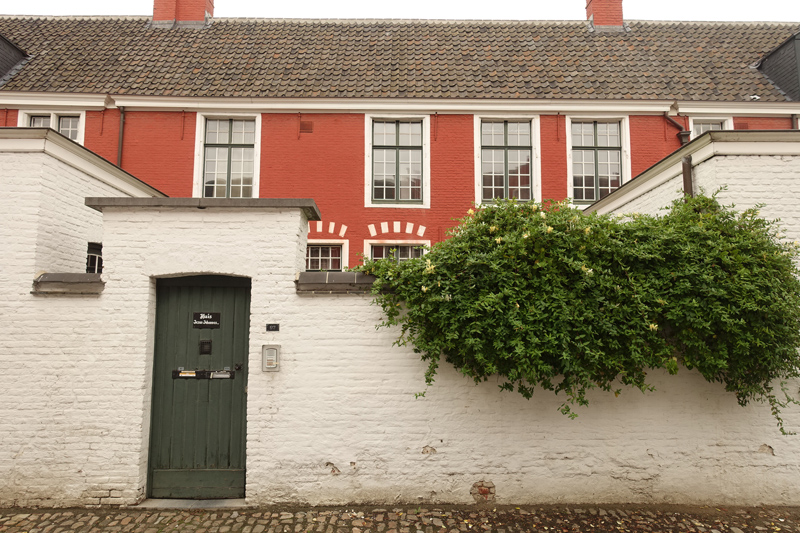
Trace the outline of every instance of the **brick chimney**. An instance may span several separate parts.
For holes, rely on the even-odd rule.
[[[214,0],[154,0],[153,23],[156,26],[184,26],[201,25],[213,16],[214,4]]]
[[[623,19],[622,0],[587,0],[586,9],[587,18],[593,25],[597,30],[604,27],[623,28]]]

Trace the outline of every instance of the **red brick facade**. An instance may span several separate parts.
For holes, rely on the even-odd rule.
[[[260,113],[261,127],[258,196],[278,198],[314,198],[324,220],[310,224],[309,239],[335,243],[348,242],[348,265],[359,263],[359,254],[369,252],[369,242],[434,243],[445,238],[447,229],[471,207],[476,197],[476,120],[473,114],[428,114],[430,175],[430,207],[366,207],[365,198],[370,181],[366,176],[366,119],[363,113]],[[197,169],[197,113],[177,111],[145,111],[125,110],[122,168],[172,197],[189,197],[194,194]],[[543,199],[561,200],[569,195],[568,170],[568,121],[564,114],[538,115],[539,135],[533,147],[537,154],[540,189],[533,192]],[[631,175],[636,176],[680,147],[677,126],[660,114],[644,115],[628,115]],[[113,163],[118,162],[120,109],[85,112],[84,145]],[[788,117],[733,117],[735,129],[792,129],[792,119]],[[0,108],[0,125],[18,125],[17,110]],[[686,128],[690,125],[687,117],[677,116],[675,120]],[[301,121],[311,132],[301,131]]]

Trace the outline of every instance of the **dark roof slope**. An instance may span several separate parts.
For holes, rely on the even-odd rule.
[[[587,22],[463,21],[389,21],[216,19],[205,28],[152,29],[147,18],[40,18],[0,17],[0,33],[32,56],[0,90],[209,97],[577,98],[638,100],[655,99],[742,101],[755,94],[766,102],[788,100],[762,73],[752,67],[764,54],[800,30],[800,23],[727,23],[629,22],[627,32],[590,32]]]

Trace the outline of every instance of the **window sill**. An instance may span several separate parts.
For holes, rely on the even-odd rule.
[[[33,289],[30,294],[41,295],[100,294],[104,289],[105,283],[101,278],[101,274],[73,273],[45,273],[36,278],[33,283]]]
[[[360,294],[369,293],[376,277],[358,272],[318,272],[299,272],[296,277],[295,281],[296,287],[296,292],[300,294]]]

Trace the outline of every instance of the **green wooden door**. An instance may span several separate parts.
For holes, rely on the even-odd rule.
[[[192,276],[158,280],[152,417],[148,478],[149,496],[153,498],[190,498],[199,499],[244,497],[245,477],[246,389],[250,300],[250,279],[218,276]]]

